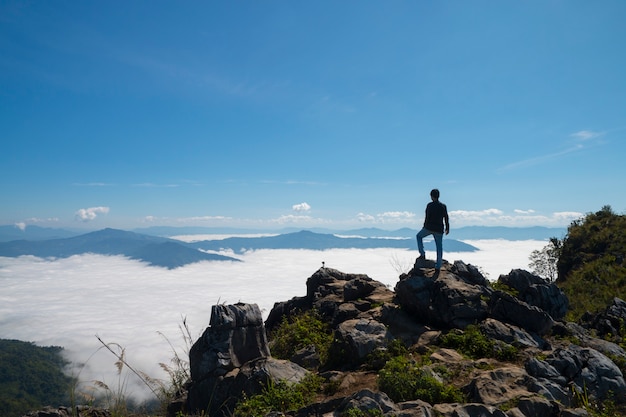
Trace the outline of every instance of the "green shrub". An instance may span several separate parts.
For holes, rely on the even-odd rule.
[[[379,373],[378,385],[380,390],[384,392],[395,402],[401,402],[420,399],[431,404],[446,402],[464,402],[465,398],[461,392],[453,386],[444,384],[437,379],[428,371],[406,356],[399,356],[391,359]]]
[[[441,337],[441,345],[455,349],[473,359],[478,359],[487,357],[501,360],[510,361],[515,359],[518,351],[515,347],[499,341],[495,341],[487,337],[474,325],[470,325],[463,331],[452,331]]]
[[[313,345],[320,356],[321,363],[325,363],[328,358],[328,352],[333,339],[331,330],[327,324],[323,322],[316,310],[310,310],[293,316],[289,319],[285,318],[274,332],[270,333],[270,347],[272,356],[282,359],[289,359],[300,349]]]
[[[322,386],[321,377],[310,374],[299,383],[293,384],[282,381],[276,383],[270,382],[263,390],[262,394],[257,394],[243,400],[236,406],[234,414],[237,417],[258,417],[265,416],[268,412],[273,411],[286,412],[292,410],[296,410],[312,403],[317,393],[320,392]]]

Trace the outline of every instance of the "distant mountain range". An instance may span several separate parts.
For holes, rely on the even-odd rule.
[[[210,240],[188,243],[168,238],[113,229],[102,230],[65,238],[37,240],[14,240],[7,242],[0,242],[0,256],[11,257],[26,255],[61,258],[79,254],[91,253],[107,255],[120,255],[146,262],[153,265],[171,269],[192,263],[206,260],[211,261],[238,261],[238,259],[214,253],[206,253],[227,250],[240,254],[248,250],[267,249],[298,249],[323,250],[341,248],[354,248],[358,249],[383,248],[416,249],[415,237],[405,238],[353,237],[339,237],[335,235],[302,231],[271,236],[247,238],[235,237],[219,240]],[[445,247],[448,252],[464,252],[477,251],[477,247],[452,239],[445,239]],[[424,243],[427,250],[435,250],[433,241]]]
[[[563,238],[567,232],[567,228],[529,227],[501,227],[479,226],[469,226],[458,228],[453,228],[448,238],[459,240],[499,239],[512,240],[547,240],[552,237]],[[298,232],[302,229],[287,228],[278,230],[267,230],[232,228],[186,227],[157,226],[153,227],[133,229],[132,231],[141,234],[164,237],[170,237],[180,235],[207,234],[231,235],[252,234],[286,234]],[[21,229],[13,225],[0,226],[0,242],[6,242],[14,240],[41,240],[67,238],[85,234],[85,230],[72,230],[31,226]],[[363,237],[389,237],[414,239],[417,229],[403,228],[395,230],[385,230],[377,228],[365,228],[346,230],[334,230],[319,228],[306,229],[317,234],[332,234],[340,236]]]
[[[25,255],[32,255],[44,258],[48,257],[63,258],[75,255],[89,253],[108,255],[120,255],[146,262],[152,265],[173,269],[191,263],[202,261],[239,261],[235,258],[216,254],[206,253],[190,247],[182,242],[167,238],[145,235],[132,232],[113,229],[106,229],[67,238],[40,240],[16,240],[0,243],[0,256],[13,257]]]
[[[199,249],[216,251],[228,249],[232,250],[236,253],[242,253],[247,250],[266,249],[298,249],[321,250],[344,248],[342,249],[355,248],[360,249],[383,248],[416,249],[415,237],[408,238],[346,237],[341,237],[331,234],[324,234],[307,231],[298,232],[262,237],[233,237],[220,240],[208,240],[190,243],[188,245]],[[455,240],[445,238],[445,247],[448,252],[470,252],[477,251],[477,247]],[[425,250],[435,250],[434,242],[425,242]]]

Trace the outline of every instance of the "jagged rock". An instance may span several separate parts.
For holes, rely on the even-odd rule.
[[[310,345],[299,350],[290,358],[291,361],[305,368],[310,370],[317,369],[321,365],[320,356],[316,349],[314,345]]]
[[[506,417],[505,413],[496,407],[483,404],[472,403],[468,404],[437,404],[432,407],[437,416],[448,417]]]
[[[561,417],[561,410],[557,402],[547,400],[546,398],[540,397],[533,397],[531,398],[521,398],[517,403],[517,409],[521,412],[524,417]]]
[[[519,297],[493,289],[477,268],[459,261],[450,264],[445,261],[441,272],[435,276],[433,261],[418,260],[408,274],[401,275],[394,292],[363,274],[349,274],[323,267],[307,279],[307,295],[276,303],[263,327],[255,308],[218,308],[215,320],[192,349],[192,375],[186,411],[205,410],[216,416],[232,413],[237,399],[259,393],[268,381],[300,381],[308,373],[302,366],[312,369],[324,368],[323,377],[339,386],[338,394],[287,414],[293,417],[318,416],[340,416],[352,409],[384,416],[409,417],[482,417],[585,416],[583,409],[567,409],[576,401],[570,387],[586,387],[590,399],[601,401],[608,398],[623,402],[626,389],[623,376],[615,364],[602,354],[626,358],[624,351],[616,344],[592,337],[588,330],[575,324],[555,321],[548,310],[559,316],[564,301],[550,284],[525,271],[515,270],[500,279],[519,293]],[[461,372],[470,378],[462,389],[468,397],[470,404],[429,404],[418,400],[395,404],[383,393],[376,390],[374,370],[385,364],[367,361],[368,368],[359,368],[373,351],[385,349],[390,339],[400,339],[413,352],[427,353],[435,364],[422,367],[423,371],[442,382],[441,365]],[[288,361],[279,361],[265,353],[265,336],[260,336],[251,330],[260,326],[259,331],[275,327],[285,318],[314,308],[334,330],[334,340],[329,353],[330,362],[320,365],[318,353],[311,347],[301,349]],[[449,349],[434,349],[441,334],[452,329],[463,329],[475,323],[488,338],[518,347],[526,360],[523,367],[489,358],[472,361]],[[577,339],[584,347],[569,345],[554,334]],[[201,394],[211,393],[211,403],[198,403]],[[242,349],[233,347],[250,339],[254,347]],[[369,369],[367,380],[358,374]],[[620,302],[612,309],[619,315]],[[617,393],[621,398],[612,398],[610,393]],[[553,351],[552,343],[560,347]]]
[[[493,290],[486,286],[471,284],[443,267],[439,276],[434,279],[429,276],[423,275],[423,268],[414,268],[411,275],[402,276],[395,288],[397,302],[407,311],[413,314],[418,322],[445,328],[464,328],[471,324],[482,321],[488,314],[488,305],[486,301],[490,299]]]
[[[340,323],[336,331],[333,344],[331,347],[331,354],[334,362],[353,366],[360,363],[372,352],[378,348],[386,346],[389,338],[389,334],[385,325],[375,320],[359,319],[353,319]]]
[[[507,403],[522,397],[529,397],[533,395],[526,387],[529,380],[529,376],[524,369],[514,366],[507,366],[496,369],[480,372],[473,376],[472,380],[464,389],[470,401],[495,406]]]
[[[249,360],[270,355],[260,310],[256,304],[244,304],[240,303],[233,305],[213,305],[211,315],[210,324],[199,340],[195,342],[190,351],[190,368],[192,380],[198,381],[210,375],[223,375],[234,368],[239,367]]]
[[[210,321],[210,325],[190,350],[190,360],[191,380],[189,384],[187,396],[187,411],[208,411],[208,415],[218,415],[231,413],[237,399],[244,393],[250,395],[260,392],[263,386],[270,380],[277,382],[283,380],[298,382],[308,371],[290,361],[282,361],[269,357],[270,353],[260,310],[256,304],[247,304],[240,303],[233,305],[213,305]]]
[[[489,314],[492,318],[519,326],[529,331],[542,335],[548,333],[554,325],[554,321],[550,315],[539,307],[533,306],[507,293],[500,291],[495,291],[490,301]]]
[[[363,274],[347,274],[331,268],[320,268],[306,281],[307,295],[303,297],[295,297],[288,301],[275,303],[265,322],[265,327],[270,331],[277,327],[285,316],[314,309],[321,315],[324,320],[336,326],[343,321],[355,318],[359,313],[369,310],[373,304],[381,304],[392,301],[394,294],[385,285]]]
[[[466,264],[462,261],[454,261],[451,272],[457,275],[469,283],[472,284],[484,286],[489,286],[489,281],[487,280],[476,266],[470,264]]]
[[[575,409],[571,409],[563,410],[561,413],[560,417],[589,417],[590,415],[588,411],[586,409],[582,408],[579,408]]]
[[[571,345],[566,348],[559,348],[547,356],[545,360],[535,358],[527,369],[536,375],[553,381],[564,386],[573,384],[580,393],[587,391],[589,398],[599,401],[610,399],[620,403],[625,402],[626,384],[619,368],[608,358],[596,350],[589,348],[583,348],[575,345]]]
[[[399,403],[397,405],[399,410],[394,415],[397,417],[435,417],[431,405],[423,401],[419,400],[410,401]]]
[[[383,392],[375,392],[368,389],[364,389],[343,400],[342,402],[334,414],[336,416],[340,416],[352,409],[359,410],[370,415],[395,415],[398,409],[395,403]]]
[[[570,322],[564,323],[558,322],[552,330],[553,335],[576,340],[576,343],[582,347],[588,347],[596,350],[612,358],[620,359],[626,361],[626,351],[620,346],[615,343],[603,339],[599,339],[591,336],[589,330],[575,323]]]
[[[569,302],[563,291],[554,283],[550,283],[546,280],[525,270],[518,269],[514,269],[507,275],[501,275],[498,281],[518,291],[518,298],[523,301],[529,304],[540,308],[548,313],[552,318],[557,319],[564,317],[568,309]]]
[[[71,408],[69,407],[63,407],[54,408],[49,406],[37,411],[33,411],[26,414],[22,417],[111,417],[112,415],[110,410],[88,406],[79,405]]]
[[[590,313],[586,313],[581,319],[587,329],[595,329],[597,334],[601,337],[609,335],[615,336],[623,333],[623,327],[626,320],[626,301],[619,298],[615,297],[612,302],[604,311],[594,315]]]

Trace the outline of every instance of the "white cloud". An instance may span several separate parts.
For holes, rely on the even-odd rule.
[[[411,220],[415,218],[415,213],[410,212],[406,211],[393,211],[389,212],[386,212],[378,214],[378,218],[384,220],[382,221],[389,220]]]
[[[517,214],[530,214],[535,213],[535,210],[530,209],[528,210],[515,209],[514,212]]]
[[[358,213],[357,216],[358,221],[361,222],[372,223],[376,220],[374,216],[364,213]]]
[[[108,214],[110,208],[101,206],[99,207],[94,207],[83,209],[79,209],[75,214],[75,218],[80,221],[87,222],[95,219],[100,214]]]
[[[369,214],[363,213],[362,212],[358,213],[356,217],[359,222],[367,223],[380,224],[388,224],[393,223],[397,224],[414,223],[416,215],[414,213],[406,211],[389,211],[387,212],[379,213],[374,216]]]
[[[310,216],[306,215],[283,215],[276,219],[275,219],[271,221],[279,224],[294,223],[308,223],[316,221],[315,219]],[[319,219],[316,220],[319,221]]]
[[[303,203],[296,204],[292,206],[292,209],[297,212],[306,212],[310,211],[311,207],[308,203],[305,202],[301,202]]]
[[[467,210],[462,210],[450,211],[449,214],[450,217],[457,220],[470,221],[479,221],[488,218],[498,217],[503,215],[503,211],[495,208],[488,209],[475,211]]]
[[[14,224],[19,229],[23,231],[25,230],[27,225],[26,224],[25,222],[18,222]]]
[[[552,214],[555,218],[570,222],[574,220],[579,219],[584,216],[584,214],[579,212],[556,212]]]
[[[538,213],[533,209],[526,210],[514,209],[512,214],[508,214],[501,210],[494,208],[473,211],[471,210],[458,210],[449,212],[452,227],[473,226],[500,226],[517,227],[534,226],[557,227],[565,227],[573,220],[581,217],[581,213],[575,212],[557,212],[547,215]]]

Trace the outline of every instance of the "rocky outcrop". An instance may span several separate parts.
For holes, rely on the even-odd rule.
[[[209,326],[198,341],[190,348],[190,360],[191,380],[188,385],[185,409],[193,412],[204,413],[212,416],[227,415],[232,411],[238,399],[243,395],[250,396],[261,392],[269,381],[277,382],[281,381],[298,382],[308,373],[305,369],[289,361],[275,359],[270,356],[265,330],[260,310],[256,304],[238,304],[232,305],[213,305]],[[173,414],[175,410],[171,407],[169,412]]]
[[[457,261],[453,264],[445,263],[439,274],[435,273],[433,262],[418,260],[409,273],[401,275],[393,291],[365,275],[344,273],[330,268],[321,268],[306,281],[306,296],[276,303],[263,324],[257,305],[214,306],[209,327],[190,350],[191,376],[185,410],[217,415],[231,415],[238,399],[258,393],[269,381],[299,382],[309,372],[316,372],[328,381],[340,381],[340,392],[289,414],[295,417],[318,415],[341,416],[353,409],[370,415],[393,416],[495,416],[499,417],[564,416],[585,416],[586,411],[576,407],[582,394],[591,401],[626,402],[626,385],[620,369],[609,357],[626,359],[624,351],[616,344],[593,337],[586,328],[562,321],[568,300],[558,287],[525,271],[515,270],[499,278],[498,285],[492,285],[476,267]],[[465,375],[454,383],[465,394],[466,402],[431,404],[418,399],[404,402],[393,402],[386,393],[379,390],[371,374],[364,373],[372,364],[373,355],[385,351],[393,340],[400,340],[411,352],[429,357],[428,373],[436,379],[443,379],[442,369]],[[305,347],[288,360],[278,360],[271,356],[264,331],[276,328],[284,318],[313,309],[334,329],[328,363],[322,363],[314,347]],[[514,346],[519,352],[517,361],[509,362],[492,359],[471,359],[452,349],[438,346],[441,336],[451,331],[463,333],[470,325],[477,326],[484,335],[504,346]],[[612,321],[610,317],[620,317],[622,304],[617,302],[598,322]],[[579,340],[579,345],[568,343],[569,339]]]

